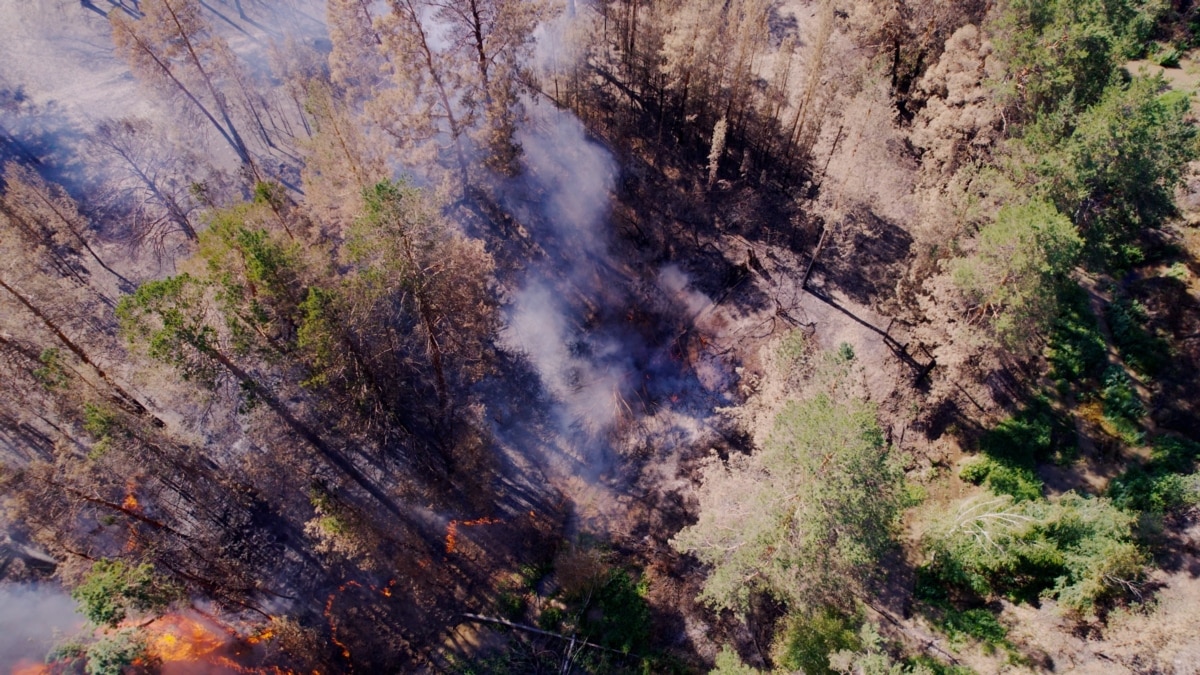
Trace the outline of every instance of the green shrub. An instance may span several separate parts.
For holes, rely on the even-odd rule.
[[[62,361],[61,354],[57,348],[47,348],[38,356],[42,366],[34,370],[32,374],[40,383],[48,389],[52,389],[66,385],[68,380]]]
[[[811,342],[805,332],[801,329],[793,329],[784,335],[776,350],[776,357],[780,366],[783,370],[788,371],[804,362],[809,355],[812,348]]]
[[[538,626],[544,630],[553,631],[558,631],[563,620],[563,615],[561,610],[556,607],[549,607],[541,612],[538,617],[537,622]]]
[[[1074,428],[1055,412],[1046,398],[1038,396],[1014,416],[1003,421],[984,434],[979,443],[983,458],[964,465],[959,476],[969,482],[986,485],[994,492],[1011,496],[1018,500],[1036,500],[1042,496],[1043,484],[1035,472],[1038,462],[1063,461],[1073,456],[1076,448]]]
[[[1034,500],[1041,498],[1044,485],[1033,469],[1026,466],[1018,466],[1005,461],[988,458],[978,458],[978,460],[965,464],[960,471],[960,479],[978,485],[986,484],[991,491],[997,494],[1009,495],[1020,501]]]
[[[849,343],[841,342],[837,350],[838,358],[845,362],[853,361],[855,357],[855,353],[853,347]]]
[[[1007,628],[1000,623],[995,615],[987,609],[977,608],[959,611],[952,609],[945,611],[937,626],[953,641],[959,641],[964,637],[969,637],[994,646],[999,646],[1005,643],[1007,636]]]
[[[527,604],[524,596],[509,592],[501,592],[497,599],[497,603],[500,614],[506,618],[516,621],[523,620]]]
[[[180,595],[180,590],[155,573],[150,564],[131,566],[119,560],[101,560],[95,562],[80,584],[71,591],[72,598],[79,602],[82,613],[97,626],[116,626],[127,617],[129,610],[144,611],[161,611]]]
[[[1105,371],[1101,396],[1105,418],[1115,427],[1125,441],[1131,444],[1141,443],[1142,438],[1139,421],[1147,412],[1133,387],[1133,383],[1123,369],[1114,365]]]
[[[800,613],[790,616],[780,635],[780,649],[779,664],[792,671],[798,671],[813,675],[832,674],[829,664],[829,655],[840,650],[858,651],[862,646],[858,635],[861,619],[844,615],[830,608],[823,608],[812,612]]]
[[[734,649],[727,645],[722,647],[715,660],[714,669],[709,672],[709,675],[759,675],[760,671],[752,667],[745,664]]]
[[[981,608],[965,609],[956,609],[943,604],[941,610],[937,615],[934,624],[949,638],[952,645],[960,645],[968,639],[978,640],[986,653],[996,652],[997,647],[1010,652],[1014,651],[1014,646],[1008,642],[1008,630],[990,610]]]
[[[1118,506],[1125,509],[1160,516],[1196,505],[1200,498],[1197,490],[1198,486],[1195,477],[1166,472],[1154,471],[1139,466],[1130,469],[1112,481],[1109,486],[1108,494]]]
[[[993,221],[983,226],[976,239],[975,252],[951,261],[950,269],[954,283],[972,306],[991,308],[989,323],[993,332],[1005,345],[1015,349],[1024,348],[1033,336],[1043,334],[1051,325],[1057,313],[1058,288],[1074,265],[1082,243],[1075,225],[1052,204],[1036,200],[1027,204],[1003,207]]]
[[[579,629],[581,633],[597,643],[627,653],[637,653],[643,651],[648,644],[651,624],[649,609],[644,596],[647,588],[642,584],[637,584],[625,570],[615,569],[610,572],[606,581],[593,595],[590,604],[582,609]]]
[[[130,629],[110,634],[88,648],[85,672],[89,675],[121,675],[136,661],[145,659],[147,652],[147,645],[144,638]]]
[[[993,461],[992,467],[987,476],[987,485],[994,492],[998,494],[1010,495],[1019,501],[1032,501],[1042,497],[1044,485],[1042,481],[1033,470],[1027,467],[1011,465]]]
[[[1055,501],[1039,500],[1017,502],[1007,497],[981,497],[965,501],[954,515],[930,531],[924,546],[930,557],[923,586],[929,588],[934,580],[983,597],[1003,595],[1013,600],[1032,602],[1042,595],[1056,598],[1064,608],[1081,614],[1091,612],[1096,603],[1121,592],[1140,575],[1146,557],[1133,540],[1135,518],[1106,499],[1084,497],[1069,492]]]
[[[1125,361],[1138,373],[1149,376],[1157,374],[1165,364],[1169,349],[1168,343],[1147,330],[1146,326],[1149,316],[1143,304],[1134,299],[1120,294],[1106,310],[1107,320],[1115,343]]]
[[[1086,254],[1092,267],[1108,270],[1123,270],[1143,259],[1139,240],[1145,230],[1157,227],[1175,211],[1174,192],[1189,161],[1196,157],[1196,129],[1186,122],[1189,106],[1186,100],[1165,101],[1158,96],[1166,83],[1160,78],[1134,78],[1130,83],[1109,85],[1099,103],[1076,116],[1070,137],[1062,146],[1062,162],[1048,162],[1042,175],[1056,205],[1066,213],[1071,213],[1086,242]]]
[[[1156,62],[1161,66],[1165,68],[1178,68],[1182,53],[1179,49],[1171,48],[1164,51],[1156,57]]]
[[[1055,412],[1046,398],[1039,396],[1014,416],[1001,422],[982,437],[979,444],[980,450],[989,457],[1009,465],[1032,469],[1039,462],[1053,461],[1062,453],[1071,454],[1075,449],[1075,429]]]
[[[1054,323],[1049,339],[1048,357],[1051,377],[1065,383],[1077,383],[1099,375],[1107,361],[1107,345],[1089,305],[1087,293],[1077,285],[1064,285],[1059,296],[1059,314]]]
[[[1132,467],[1110,482],[1107,494],[1117,506],[1127,510],[1161,516],[1193,506],[1200,502],[1200,477],[1193,474],[1196,459],[1200,454],[1200,445],[1181,439],[1164,437],[1155,440],[1150,460],[1144,464]]]
[[[87,652],[87,645],[82,642],[77,638],[73,638],[61,643],[54,645],[45,657],[46,664],[55,664],[59,662],[72,662],[85,657]]]

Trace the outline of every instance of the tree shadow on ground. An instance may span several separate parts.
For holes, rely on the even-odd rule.
[[[814,279],[821,285],[832,286],[858,304],[873,307],[883,298],[893,297],[898,282],[904,275],[912,253],[913,239],[903,228],[882,218],[865,208],[854,209],[841,223],[829,223],[825,242],[814,268]]]

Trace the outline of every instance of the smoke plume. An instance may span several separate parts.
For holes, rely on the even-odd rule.
[[[7,670],[13,668],[19,663],[40,662],[44,660],[49,650],[59,641],[75,633],[83,626],[84,618],[76,612],[76,603],[58,586],[42,584],[2,584],[0,588],[0,669]]]

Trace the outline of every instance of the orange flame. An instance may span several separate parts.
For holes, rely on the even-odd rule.
[[[352,580],[347,580],[338,589],[327,597],[323,614],[327,621],[330,628],[331,642],[341,650],[343,658],[351,661],[351,652],[348,646],[339,639],[339,629],[333,615],[333,609],[334,603],[338,596],[344,593],[350,588],[364,588],[363,584]],[[377,592],[388,598],[393,596],[393,587],[397,584],[397,579],[393,579],[381,588],[369,584],[364,587],[372,593]],[[269,629],[258,637],[264,639],[269,639],[272,633]],[[347,672],[351,672],[353,668],[351,663]],[[321,675],[316,670],[312,675]],[[255,642],[252,637],[249,642]]]
[[[176,662],[199,661],[210,655],[226,643],[227,639],[205,624],[180,614],[168,614],[154,622],[150,630],[156,633],[150,643],[150,649],[162,662]]]
[[[457,529],[460,525],[465,527],[472,526],[495,524],[503,522],[499,519],[483,517],[473,520],[461,522],[457,520],[452,520],[447,524],[446,543],[445,547],[447,554],[453,553],[456,549]]]
[[[339,640],[338,633],[338,628],[332,614],[334,601],[339,593],[344,593],[348,588],[353,587],[361,588],[361,584],[351,580],[342,584],[335,593],[331,593],[328,597],[325,605],[324,614],[328,622],[330,629],[332,643],[340,649],[344,658],[350,661],[351,657],[351,653],[347,645]]]
[[[51,672],[49,666],[29,660],[21,660],[16,663],[11,671],[11,675],[50,675]]]
[[[128,510],[137,510],[140,506],[138,501],[134,494],[129,492],[122,503],[122,507]]]

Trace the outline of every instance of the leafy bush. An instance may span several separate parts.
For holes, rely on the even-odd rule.
[[[982,314],[992,315],[991,326],[999,338],[1011,347],[1027,344],[1031,336],[1043,333],[1050,325],[1057,312],[1057,288],[1073,265],[1082,243],[1074,225],[1051,204],[1044,202],[1033,202],[1028,204],[1004,207],[997,214],[995,220],[982,228],[977,238],[976,251],[970,255],[953,261],[950,267],[954,282],[969,302]]]
[[[43,365],[32,372],[33,376],[44,386],[49,389],[65,386],[68,382],[60,351],[56,348],[47,348],[40,353],[39,360]]]
[[[563,615],[561,610],[556,607],[549,607],[541,612],[537,619],[538,626],[544,630],[551,631],[558,631],[563,620]]]
[[[86,671],[87,675],[122,675],[127,667],[139,660],[145,659],[147,652],[146,640],[132,630],[124,630],[109,635],[89,647],[87,651]]]
[[[1139,421],[1147,413],[1128,376],[1123,369],[1115,365],[1109,367],[1104,374],[1102,396],[1105,417],[1117,430],[1125,441],[1133,444],[1140,443],[1142,438]]]
[[[1035,500],[1041,498],[1044,484],[1031,467],[1019,466],[1000,460],[989,458],[979,458],[978,460],[965,464],[960,471],[960,477],[965,481],[978,485],[986,484],[991,491],[999,494],[1008,495],[1020,501]]]
[[[1137,372],[1149,376],[1157,374],[1162,367],[1169,350],[1169,346],[1166,341],[1154,335],[1145,328],[1149,317],[1144,306],[1139,301],[1120,294],[1106,310],[1107,320],[1115,342],[1125,361]]]
[[[752,667],[747,665],[741,660],[736,651],[728,646],[723,646],[716,658],[714,669],[709,672],[709,675],[760,675],[760,671]]]
[[[979,443],[983,458],[964,465],[959,476],[969,482],[986,485],[994,492],[1011,496],[1018,500],[1036,500],[1042,496],[1043,482],[1037,477],[1036,467],[1039,462],[1061,460],[1074,455],[1074,429],[1054,411],[1047,399],[1038,396],[1014,416],[1003,421],[984,434]]]
[[[812,345],[806,333],[801,329],[793,329],[784,335],[776,349],[776,357],[782,370],[788,370],[804,361],[810,353]]]
[[[744,609],[753,593],[764,591],[799,605],[849,601],[846,584],[861,583],[877,573],[879,559],[895,544],[892,535],[904,501],[903,471],[886,446],[872,406],[856,400],[841,401],[822,393],[809,401],[787,403],[776,417],[771,437],[759,453],[731,456],[727,465],[714,457],[703,470],[699,522],[682,530],[671,542],[678,551],[692,553],[712,567],[701,598],[716,608]]]
[[[857,650],[842,649],[829,656],[829,666],[834,672],[849,675],[869,674],[904,675],[932,675],[935,671],[920,663],[908,665],[896,662],[887,651],[885,643],[876,626],[871,623],[865,623],[860,630],[859,637],[860,646]]]
[[[1065,383],[1078,383],[1092,377],[1098,377],[1106,362],[1106,342],[1098,327],[1096,318],[1089,305],[1087,293],[1077,285],[1071,284],[1062,286],[1059,295],[1059,314],[1054,323],[1050,335],[1047,355],[1050,365],[1050,377]]]
[[[956,514],[931,530],[924,544],[931,560],[924,573],[931,579],[986,597],[1003,594],[1016,601],[1034,601],[1041,595],[1057,598],[1061,606],[1076,613],[1089,613],[1096,603],[1125,590],[1141,573],[1146,557],[1133,540],[1132,527],[1136,519],[1106,499],[1083,497],[1071,492],[1054,501],[1043,500],[1016,502],[1007,496],[974,498],[961,504]]]
[[[1090,263],[1101,268],[1122,269],[1142,259],[1136,238],[1147,228],[1157,227],[1175,210],[1173,193],[1188,162],[1196,157],[1196,129],[1187,123],[1188,101],[1163,99],[1157,95],[1166,84],[1159,78],[1136,78],[1127,86],[1114,86],[1106,90],[1100,103],[1078,116],[1073,132],[1063,147],[1063,164],[1046,166],[1056,175],[1045,175],[1054,203],[1065,212],[1072,213],[1086,241]]]
[[[77,638],[73,638],[52,647],[45,658],[46,663],[51,664],[57,664],[60,662],[72,662],[85,657],[87,653],[87,645]]]
[[[626,570],[615,569],[610,572],[606,581],[595,593],[590,604],[582,609],[579,628],[581,633],[597,643],[627,653],[638,653],[646,648],[650,635],[650,614],[644,595],[646,591],[645,585],[636,583]]]
[[[994,613],[986,609],[980,608],[957,610],[951,608],[946,610],[936,625],[954,642],[960,641],[965,637],[973,638],[988,645],[996,646],[1003,645],[1006,641],[1008,630],[998,620]]]
[[[71,591],[71,597],[80,603],[83,614],[93,623],[99,626],[115,626],[125,619],[129,610],[146,611],[157,611],[163,609],[179,596],[179,590],[155,573],[149,564],[131,566],[119,560],[102,560],[95,562],[80,584]]]
[[[497,601],[498,608],[501,615],[511,620],[519,621],[523,619],[527,605],[525,596],[506,591],[499,594]]]
[[[1024,408],[1012,417],[1001,422],[982,437],[979,444],[980,450],[990,458],[1005,461],[1013,465],[1032,468],[1039,462],[1053,461],[1059,454],[1072,453],[1075,449],[1075,434],[1073,426],[1054,411],[1048,399],[1040,396],[1035,398]]]
[[[1178,68],[1183,53],[1177,48],[1170,48],[1157,55],[1155,61],[1161,66],[1165,68]]]
[[[829,655],[840,650],[858,651],[862,646],[857,632],[862,620],[853,617],[849,617],[829,608],[822,608],[814,611],[796,614],[790,617],[779,636],[779,650],[778,663],[789,670],[803,672],[809,675],[833,674],[829,666]]]
[[[1117,506],[1127,510],[1160,516],[1196,505],[1200,502],[1200,476],[1194,475],[1195,461],[1200,454],[1200,445],[1181,439],[1166,437],[1155,440],[1150,460],[1142,465],[1132,467],[1116,478],[1110,483],[1107,494]]]

